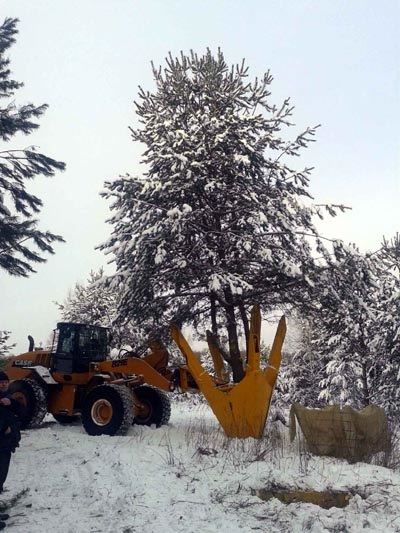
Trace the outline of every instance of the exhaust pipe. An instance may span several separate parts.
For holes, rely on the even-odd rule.
[[[34,350],[34,340],[32,336],[30,335],[28,336],[29,344],[28,351],[30,352]]]

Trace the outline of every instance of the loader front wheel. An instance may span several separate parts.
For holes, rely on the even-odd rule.
[[[134,389],[135,401],[135,410],[136,414],[133,422],[134,424],[151,426],[153,423],[158,427],[168,423],[171,413],[171,407],[169,398],[164,392],[156,388],[145,385]]]
[[[8,391],[11,396],[20,403],[19,417],[21,429],[25,429],[35,427],[41,423],[47,411],[47,397],[45,389],[36,381],[32,379],[24,379],[11,382]]]
[[[129,389],[123,385],[104,384],[96,387],[86,396],[82,412],[82,421],[84,428],[89,435],[125,435],[132,423],[133,417],[133,399]]]

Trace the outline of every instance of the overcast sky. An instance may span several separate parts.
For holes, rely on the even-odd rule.
[[[295,107],[293,135],[306,127],[321,124],[316,141],[305,153],[298,166],[315,166],[310,190],[318,202],[339,203],[353,207],[351,211],[324,225],[323,234],[358,244],[363,251],[378,249],[383,236],[392,237],[400,228],[399,128],[400,120],[399,46],[400,4],[399,0],[258,0],[0,0],[0,16],[20,18],[19,35],[9,54],[14,78],[26,84],[15,97],[17,103],[50,104],[39,130],[29,137],[20,137],[8,143],[11,148],[22,148],[35,143],[43,153],[67,163],[67,170],[50,180],[37,178],[31,188],[45,203],[40,219],[40,227],[62,235],[68,242],[56,245],[56,254],[27,279],[13,278],[0,271],[0,329],[11,330],[17,353],[26,350],[28,333],[44,344],[60,317],[54,301],[62,302],[77,282],[85,282],[90,272],[106,264],[106,258],[93,248],[108,238],[111,227],[104,222],[109,215],[108,204],[98,196],[105,181],[124,173],[139,174],[141,148],[131,142],[128,127],[136,122],[133,103],[137,97],[138,85],[150,90],[154,89],[150,61],[160,66],[169,51],[175,54],[192,49],[201,54],[209,47],[214,51],[220,46],[228,63],[235,63],[246,57],[252,79],[270,69],[273,76],[272,101],[277,104],[289,95]]]

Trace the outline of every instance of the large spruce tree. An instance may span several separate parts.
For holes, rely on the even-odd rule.
[[[243,365],[238,342],[238,327],[248,332],[247,316],[250,305],[258,301],[265,310],[304,298],[317,268],[311,251],[310,236],[321,252],[323,246],[311,219],[316,210],[308,201],[311,197],[308,189],[310,169],[297,169],[290,164],[312,140],[316,130],[312,127],[288,140],[281,134],[291,123],[292,107],[288,99],[277,107],[271,103],[269,89],[273,77],[268,73],[250,82],[245,64],[228,67],[221,50],[214,56],[209,50],[203,57],[192,53],[175,58],[169,55],[164,69],[153,69],[156,88],[152,93],[141,89],[136,104],[139,126],[131,130],[133,140],[144,144],[143,162],[145,170],[142,176],[126,176],[106,184],[105,197],[112,199],[112,237],[101,248],[114,255],[117,271],[112,283],[123,288],[119,313],[144,324],[153,319],[155,327],[170,320],[195,325],[209,323],[215,336],[225,330],[228,343],[228,361],[232,367],[234,380],[239,381],[243,375]]]
[[[45,262],[44,252],[53,253],[52,242],[61,241],[61,237],[48,231],[38,230],[38,222],[35,216],[41,211],[42,203],[40,199],[27,191],[27,182],[39,175],[50,177],[54,175],[55,170],[64,170],[65,164],[38,152],[34,147],[19,149],[9,145],[12,138],[19,133],[28,135],[39,127],[37,120],[46,110],[47,105],[36,106],[30,103],[18,106],[14,99],[15,93],[23,84],[12,79],[9,67],[10,61],[5,54],[14,42],[17,31],[17,19],[7,18],[0,27],[0,100],[4,104],[0,106],[0,139],[2,143],[0,151],[0,267],[10,274],[24,277],[35,270],[31,264]]]

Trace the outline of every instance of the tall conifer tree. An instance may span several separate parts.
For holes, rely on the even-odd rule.
[[[320,251],[324,249],[312,221],[316,209],[306,202],[311,198],[308,188],[310,168],[296,170],[290,163],[313,138],[316,128],[311,128],[289,140],[282,138],[282,131],[291,125],[292,106],[287,99],[278,108],[269,101],[272,76],[268,72],[259,79],[249,81],[245,63],[229,68],[221,51],[214,55],[209,50],[203,57],[192,53],[177,58],[168,56],[165,69],[153,69],[156,88],[154,92],[140,91],[136,109],[140,126],[131,130],[133,140],[144,144],[145,149],[142,161],[147,169],[141,177],[126,176],[106,184],[105,196],[112,199],[112,236],[102,248],[114,255],[117,268],[113,283],[124,287],[119,312],[137,321],[154,320],[155,325],[173,320],[179,324],[209,322],[215,335],[225,330],[228,343],[228,361],[232,367],[234,380],[239,381],[243,375],[243,365],[238,342],[238,327],[248,332],[247,318],[250,305],[258,301],[265,310],[304,298],[316,269],[309,238],[313,237]]]
[[[39,175],[49,177],[53,176],[56,170],[64,170],[65,164],[38,152],[34,147],[19,149],[8,145],[13,137],[20,133],[29,135],[40,126],[36,121],[48,109],[46,104],[36,106],[30,103],[19,106],[14,102],[14,94],[23,84],[12,79],[9,67],[10,61],[5,55],[14,42],[17,32],[17,19],[7,18],[0,27],[0,103],[0,139],[1,143],[0,154],[0,267],[10,274],[24,277],[35,271],[31,264],[45,262],[44,252],[53,253],[52,242],[64,240],[59,236],[47,231],[38,230],[38,222],[35,216],[41,211],[42,201],[37,197],[27,191],[27,182]]]

